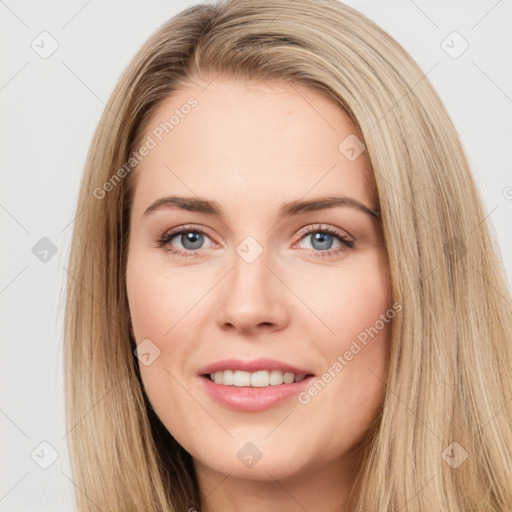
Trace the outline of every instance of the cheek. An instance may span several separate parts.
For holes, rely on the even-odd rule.
[[[156,261],[142,260],[134,250],[127,266],[127,292],[133,331],[137,345],[149,339],[156,348],[149,348],[152,360],[147,366],[142,359],[139,366],[144,389],[155,411],[170,432],[181,440],[186,439],[190,432],[191,424],[199,424],[203,419],[191,400],[189,392],[180,383],[184,383],[181,370],[186,371],[192,354],[197,350],[193,335],[190,335],[187,313],[197,300],[197,286],[195,291],[178,273],[166,273]],[[186,414],[190,421],[185,422],[178,416],[171,413],[177,409]]]
[[[166,272],[156,264],[140,261],[135,258],[128,264],[127,273],[127,290],[130,312],[135,337],[136,341],[153,336],[157,344],[164,339],[167,332],[183,318],[197,300],[197,286],[183,279],[183,274]]]
[[[171,319],[168,313],[173,311],[172,306],[172,296],[167,289],[156,282],[155,276],[139,273],[133,275],[127,282],[128,299],[133,329],[136,341],[138,342],[145,338],[153,336],[158,332],[162,333],[169,328]]]
[[[306,278],[296,279],[295,289],[300,297],[307,297],[307,305],[316,318],[311,320],[324,325],[317,324],[326,335],[321,337],[320,342],[324,351],[329,354],[334,350],[338,351],[342,349],[367,328],[373,326],[386,311],[392,306],[390,286],[386,271],[386,262],[381,251],[371,252],[357,261],[353,260],[346,268],[337,268],[330,272],[315,273]],[[379,323],[379,330],[386,330]]]
[[[345,271],[333,274],[328,278],[306,283],[303,293],[308,293],[309,303],[331,333],[315,338],[315,345],[324,362],[324,373],[320,375],[318,385],[306,391],[301,401],[312,412],[322,414],[322,410],[334,411],[327,422],[332,421],[332,428],[342,417],[354,436],[374,418],[383,397],[390,346],[390,336],[391,324],[398,311],[393,308],[390,286],[382,253],[375,253]]]

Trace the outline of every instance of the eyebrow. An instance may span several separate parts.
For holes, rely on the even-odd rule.
[[[343,196],[327,196],[309,200],[294,200],[283,204],[280,208],[278,214],[278,218],[281,219],[307,212],[322,210],[335,207],[350,207],[367,214],[375,218],[379,217],[379,211],[372,209],[360,202],[352,198]],[[180,196],[167,196],[159,199],[152,203],[144,212],[143,217],[147,216],[157,211],[176,208],[184,210],[212,215],[223,218],[222,208],[214,201],[191,196],[190,197]]]

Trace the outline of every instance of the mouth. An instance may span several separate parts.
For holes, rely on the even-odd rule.
[[[212,363],[200,369],[197,374],[203,383],[205,392],[214,400],[221,405],[230,409],[239,411],[254,412],[262,411],[283,405],[312,383],[315,377],[311,371],[275,359],[261,358],[254,360],[245,360],[233,358]]]
[[[234,370],[229,369],[225,370],[220,370],[210,373],[205,373],[200,376],[216,384],[225,386],[242,387],[265,388],[292,384],[301,382],[309,378],[315,376],[311,373],[297,373],[279,370],[260,370],[253,372],[241,370]]]

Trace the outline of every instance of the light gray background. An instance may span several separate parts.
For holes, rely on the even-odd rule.
[[[90,140],[105,104],[122,70],[148,36],[173,14],[197,2],[181,0],[123,1],[76,0],[43,2],[12,0],[0,1],[0,54],[1,153],[0,224],[1,228],[0,299],[2,346],[0,394],[0,511],[74,511],[72,495],[81,491],[72,483],[66,444],[62,376],[62,326],[66,269],[78,187]],[[351,0],[347,3],[364,13],[395,37],[415,58],[441,95],[458,129],[469,156],[505,261],[509,282],[512,275],[512,238],[509,231],[512,214],[512,176],[509,152],[512,139],[512,0],[432,0],[381,0],[363,1]],[[455,30],[470,44],[468,50],[454,60],[440,45]],[[58,250],[44,263],[31,250],[42,237],[48,237]],[[50,41],[37,36],[45,30],[58,42],[58,49],[45,60],[31,48],[31,43],[50,49]],[[49,442],[60,455],[47,470],[39,467],[52,461],[52,450],[41,442]],[[460,48],[461,42],[452,36],[443,44],[453,46],[452,53]]]

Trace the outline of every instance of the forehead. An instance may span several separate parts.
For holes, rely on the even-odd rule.
[[[194,82],[176,91],[162,102],[146,126],[139,140],[143,143],[152,140],[151,149],[135,170],[135,196],[142,196],[146,202],[157,193],[172,192],[210,196],[245,199],[261,194],[291,198],[302,197],[310,192],[321,194],[334,192],[349,193],[367,204],[372,203],[370,162],[365,151],[356,159],[347,158],[345,141],[363,141],[352,119],[332,98],[303,84],[280,81],[264,83],[218,78],[210,83]]]

